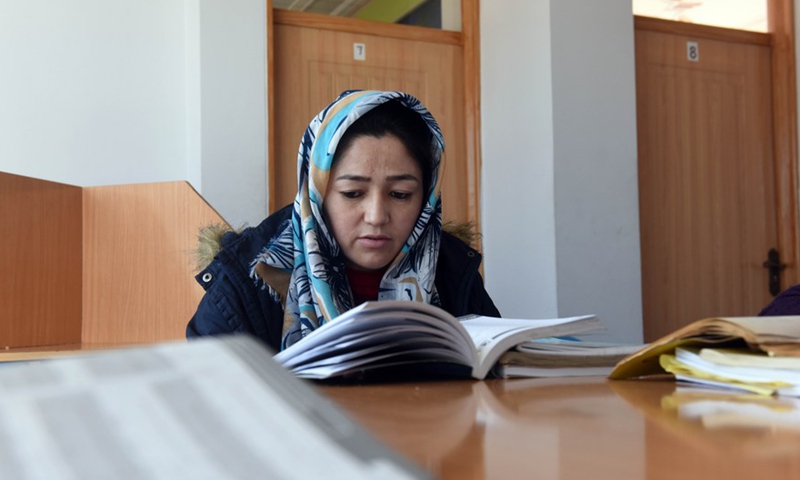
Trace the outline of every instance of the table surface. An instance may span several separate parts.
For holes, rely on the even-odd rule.
[[[800,404],[798,400],[730,394],[677,386],[673,381],[611,381],[598,377],[580,378],[410,382],[385,384],[322,386],[321,391],[384,442],[441,479],[675,479],[800,479]]]

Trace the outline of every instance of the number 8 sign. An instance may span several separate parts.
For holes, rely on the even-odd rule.
[[[697,62],[699,61],[699,48],[698,43],[690,40],[687,44],[687,57],[688,61]]]

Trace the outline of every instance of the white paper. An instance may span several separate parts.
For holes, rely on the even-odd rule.
[[[273,364],[274,382],[269,382],[223,342],[210,339],[73,358],[0,366],[0,479],[101,479],[130,480],[149,479],[331,479],[416,478],[390,455],[383,456],[376,443],[336,408]]]

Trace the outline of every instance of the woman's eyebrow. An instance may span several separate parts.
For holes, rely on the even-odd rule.
[[[370,177],[352,174],[341,174],[333,180],[338,181],[345,180],[347,181],[368,182],[372,179]]]
[[[361,175],[351,174],[343,174],[336,177],[333,181],[346,181],[367,182],[371,182],[371,177]],[[419,183],[420,181],[415,175],[411,174],[399,174],[397,175],[391,175],[387,177],[387,181],[393,182],[406,181],[413,181]]]
[[[387,177],[387,180],[391,182],[406,181],[413,181],[419,183],[420,180],[413,174],[401,174],[397,175],[392,175]]]

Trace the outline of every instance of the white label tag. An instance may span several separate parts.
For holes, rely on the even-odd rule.
[[[365,61],[365,43],[353,43],[353,56],[354,60],[361,61]]]
[[[698,42],[690,41],[687,44],[687,57],[688,61],[699,62],[699,47]]]

